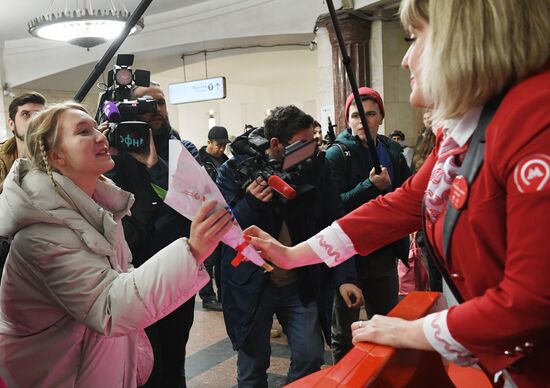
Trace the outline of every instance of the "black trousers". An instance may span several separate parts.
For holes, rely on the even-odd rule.
[[[194,314],[195,296],[168,315],[147,328],[145,330],[153,348],[154,358],[154,366],[150,377],[144,387],[151,388],[175,388],[186,387],[185,374],[185,367],[186,345],[189,337],[189,333],[194,319]]]
[[[216,299],[221,301],[221,276],[220,278],[221,272],[220,263],[222,251],[222,243],[220,243],[208,258],[204,262],[204,266],[210,277],[209,281],[199,292],[200,298],[204,301],[210,299]],[[216,285],[217,291],[217,297],[213,284],[214,280]]]

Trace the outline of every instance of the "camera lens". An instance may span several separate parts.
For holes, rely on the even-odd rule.
[[[132,72],[128,69],[122,68],[124,69],[119,69],[116,73],[115,77],[117,84],[122,85],[127,85],[131,84],[132,80]]]

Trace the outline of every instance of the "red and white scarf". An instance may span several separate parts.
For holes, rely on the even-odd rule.
[[[471,110],[459,119],[452,119],[446,120],[442,128],[444,138],[438,152],[438,158],[433,168],[425,194],[425,204],[428,217],[433,222],[437,219],[446,206],[449,198],[451,185],[457,175],[469,145],[469,141],[477,125],[481,112],[482,107],[478,107]]]

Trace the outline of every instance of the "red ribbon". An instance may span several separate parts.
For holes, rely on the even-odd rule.
[[[241,262],[245,261],[245,257],[241,252],[245,249],[248,244],[247,240],[242,242],[242,243],[238,245],[235,249],[237,251],[237,255],[235,256],[231,262],[232,267],[237,267]]]

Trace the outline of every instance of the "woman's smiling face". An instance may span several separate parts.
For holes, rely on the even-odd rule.
[[[72,179],[75,183],[82,180],[97,180],[99,176],[113,168],[114,163],[109,152],[109,145],[106,138],[97,128],[96,122],[85,112],[75,109],[69,109],[63,113],[59,119],[61,122],[57,145],[49,153],[51,164],[64,175]]]

